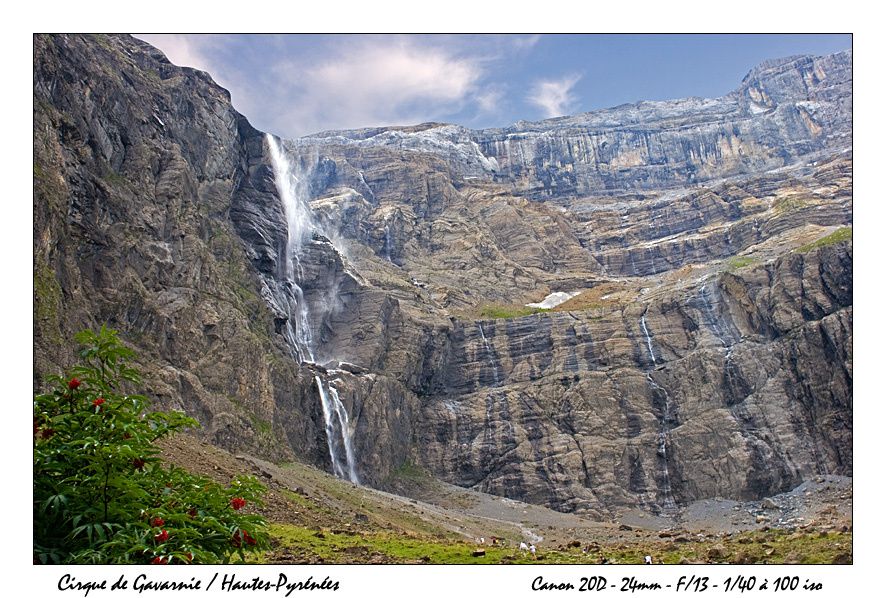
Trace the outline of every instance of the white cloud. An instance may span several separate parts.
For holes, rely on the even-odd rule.
[[[575,108],[577,97],[572,93],[572,89],[582,76],[573,74],[554,80],[538,80],[532,87],[527,97],[528,101],[542,109],[546,118],[550,118],[567,114]]]
[[[503,89],[499,87],[492,87],[477,93],[474,98],[480,113],[490,114],[494,114],[500,111],[501,105],[505,97],[505,93]]]
[[[279,80],[288,82],[291,93],[286,94],[292,108],[286,111],[293,125],[305,133],[318,128],[341,128],[401,124],[434,119],[462,108],[470,99],[484,71],[476,60],[455,55],[452,51],[419,44],[410,40],[381,38],[342,44],[331,56],[318,64],[306,65],[302,62],[282,62],[274,68]]]
[[[256,127],[288,138],[325,130],[411,124],[428,121],[464,121],[502,112],[507,101],[507,83],[494,80],[503,62],[532,50],[540,36],[403,36],[381,35],[357,36],[263,36],[259,39],[219,35],[140,35],[136,36],[160,48],[173,63],[205,70],[231,93],[235,107],[246,115]]]

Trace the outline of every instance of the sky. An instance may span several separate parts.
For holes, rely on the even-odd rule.
[[[520,120],[538,120],[644,100],[665,100],[691,96],[718,97],[736,88],[748,71],[763,60],[798,54],[822,55],[851,48],[851,35],[650,34],[516,35],[223,35],[139,34],[135,35],[161,49],[174,64],[202,69],[231,92],[234,105],[256,128],[289,138],[327,130],[421,123],[431,121],[454,123],[473,128],[506,126]]]

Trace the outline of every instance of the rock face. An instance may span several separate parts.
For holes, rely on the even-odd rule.
[[[155,49],[130,37],[39,36],[35,38],[34,220],[35,382],[74,358],[62,340],[81,327],[109,323],[141,354],[149,394],[198,418],[213,443],[284,460],[294,458],[332,470],[318,383],[334,386],[348,415],[360,481],[385,488],[393,470],[411,461],[450,482],[565,510],[600,515],[632,507],[670,514],[693,500],[716,497],[756,500],[788,490],[817,474],[852,475],[852,248],[844,227],[852,221],[851,53],[786,59],[763,64],[724,98],[645,103],[483,132],[438,124],[327,133],[284,143],[286,155],[305,172],[314,226],[299,257],[300,298],[287,278],[287,228],[267,139],[230,106],[229,95],[202,72],[174,67]],[[296,297],[308,307],[316,364],[299,355],[287,331],[301,326],[288,307]],[[530,314],[522,304],[539,301],[552,291],[578,294],[554,310]]]
[[[747,500],[779,493],[818,473],[851,472],[851,248],[841,245],[810,254],[792,254],[767,265],[697,282],[679,292],[645,304],[630,304],[608,311],[558,312],[454,328],[445,366],[423,411],[422,441],[427,465],[454,483],[568,509],[604,509],[611,505],[636,504],[656,508],[724,494]]]

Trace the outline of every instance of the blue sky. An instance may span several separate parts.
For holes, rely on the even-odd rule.
[[[734,89],[751,68],[763,60],[798,54],[825,54],[851,48],[850,35],[648,35],[595,34],[586,35],[165,35],[136,35],[162,49],[173,63],[207,70],[216,81],[231,91],[235,107],[247,116],[255,127],[289,138],[324,130],[416,123],[431,121],[451,122],[474,128],[505,126],[522,119],[533,120],[593,110],[641,100],[664,100],[690,96],[717,97]]]

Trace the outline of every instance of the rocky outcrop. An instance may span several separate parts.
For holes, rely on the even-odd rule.
[[[173,66],[154,48],[125,36],[57,36],[35,37],[34,220],[35,382],[74,359],[63,339],[84,326],[111,325],[141,354],[147,393],[200,419],[205,437],[225,447],[332,469],[319,385],[333,389],[347,412],[360,481],[381,486],[396,467],[410,461],[453,483],[566,510],[604,516],[629,506],[667,513],[700,498],[757,499],[790,489],[817,473],[852,475],[852,244],[815,241],[851,221],[852,175],[849,53],[764,63],[724,98],[650,102],[482,132],[438,123],[330,133],[281,144],[305,176],[314,225],[298,257],[298,291],[287,276],[287,227],[266,138],[231,107],[229,95],[202,72]],[[517,309],[556,290],[580,294],[554,310],[520,317]],[[301,354],[291,332],[308,328],[315,358]],[[293,300],[307,305],[307,323],[293,317]]]
[[[274,357],[281,355],[269,337],[270,319],[242,245],[228,217],[232,192],[258,135],[231,107],[229,95],[202,72],[174,67],[154,48],[127,37],[36,36],[35,40],[34,221],[35,287],[35,386],[47,374],[74,361],[68,341],[78,329],[106,324],[121,331],[126,341],[138,349],[150,394],[160,399],[163,406],[184,409],[200,420],[208,437],[225,446],[242,445],[283,457],[292,455],[291,449],[264,438],[274,427],[276,389],[294,386],[294,373],[275,366]]]

